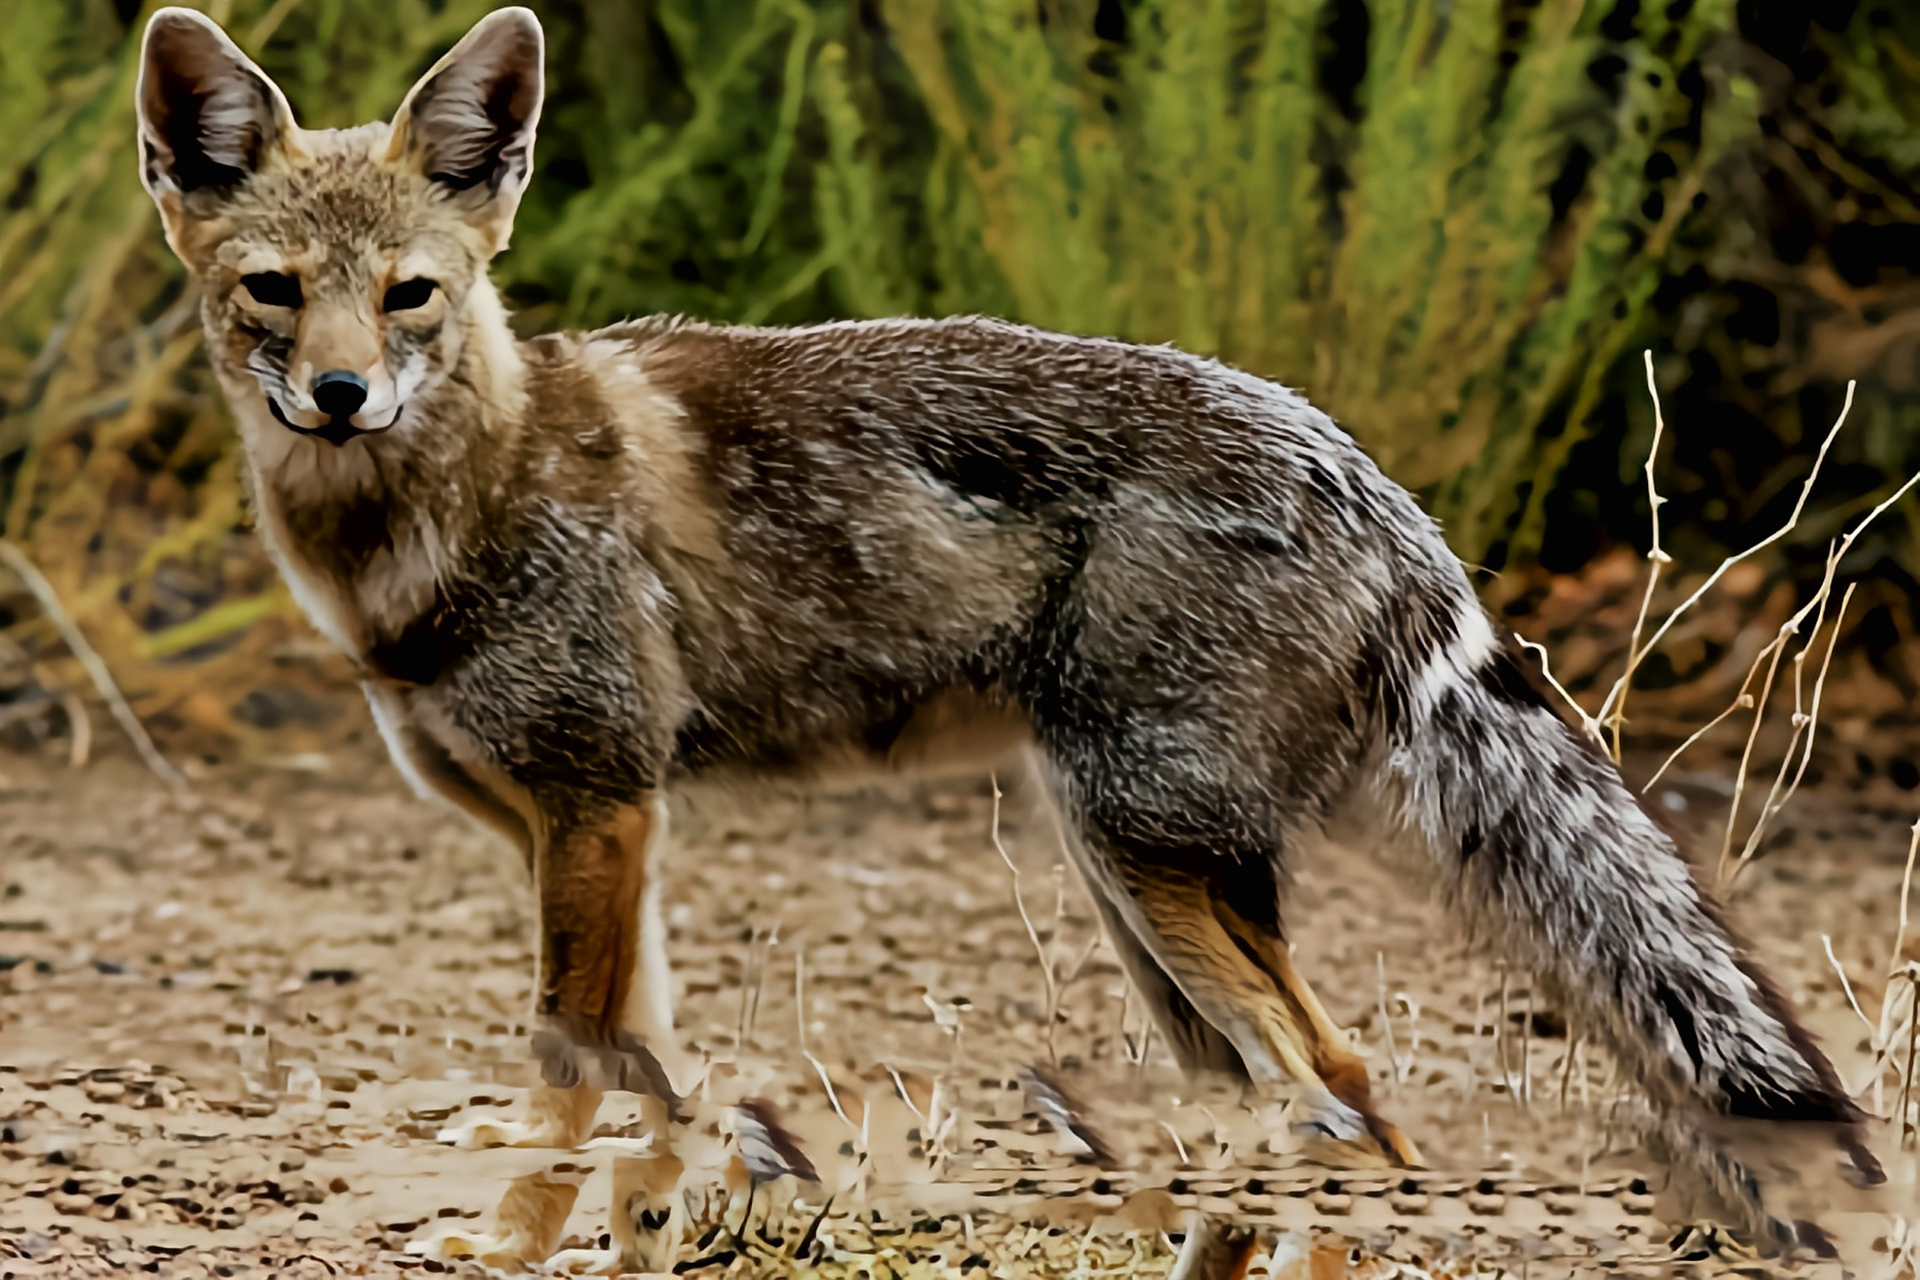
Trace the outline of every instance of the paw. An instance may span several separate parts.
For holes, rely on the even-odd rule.
[[[620,1251],[613,1249],[596,1249],[577,1248],[559,1251],[547,1261],[547,1271],[563,1275],[615,1275],[630,1274],[630,1269],[625,1266]]]
[[[517,1271],[525,1264],[514,1241],[503,1236],[454,1229],[423,1240],[409,1241],[405,1247],[405,1253],[444,1264],[471,1261],[496,1270]]]
[[[690,1118],[680,1110],[682,1099],[657,1056],[641,1040],[627,1032],[615,1032],[608,1038],[598,1029],[578,1020],[550,1018],[532,1034],[532,1046],[546,1083],[563,1089],[585,1085],[604,1091],[620,1091],[647,1094],[665,1101],[672,1119],[682,1122]]]
[[[1366,1115],[1322,1088],[1305,1090],[1289,1107],[1290,1129],[1299,1142],[1302,1153],[1320,1163],[1349,1168],[1393,1166],[1416,1168],[1424,1164],[1416,1146],[1396,1127],[1376,1116]]]
[[[460,1125],[441,1129],[436,1135],[436,1141],[464,1149],[479,1149],[491,1147],[541,1148],[565,1148],[571,1146],[559,1123],[536,1124],[483,1115]]]
[[[1306,1142],[1361,1143],[1369,1136],[1366,1120],[1362,1114],[1321,1087],[1302,1090],[1288,1108],[1290,1127],[1295,1136]]]

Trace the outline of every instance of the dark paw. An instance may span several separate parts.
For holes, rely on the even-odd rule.
[[[682,1107],[682,1098],[676,1091],[659,1058],[636,1037],[625,1031],[616,1036],[609,1063],[611,1082],[605,1088],[653,1095],[666,1103],[670,1118],[683,1124],[692,1118]]]
[[[1823,1261],[1835,1259],[1839,1256],[1837,1249],[1828,1234],[1816,1224],[1805,1220],[1798,1220],[1793,1224],[1797,1245]]]
[[[1368,1137],[1367,1118],[1323,1088],[1307,1088],[1296,1101],[1292,1128],[1294,1133],[1303,1138],[1328,1140],[1341,1143],[1359,1144]]]
[[[1841,1174],[1855,1189],[1865,1189],[1883,1185],[1888,1180],[1883,1167],[1870,1149],[1853,1132],[1845,1132],[1840,1139],[1840,1145],[1847,1158],[1841,1167]]]
[[[633,1035],[616,1031],[610,1041],[602,1030],[578,1021],[550,1018],[532,1034],[532,1046],[546,1084],[564,1089],[585,1085],[605,1091],[621,1091],[648,1094],[666,1102],[671,1119],[683,1123],[691,1117],[681,1107],[682,1100],[656,1055]]]
[[[533,1032],[531,1039],[534,1054],[541,1067],[543,1079],[548,1085],[559,1088],[573,1088],[581,1084],[583,1080],[578,1047],[566,1033],[555,1029],[543,1028]]]

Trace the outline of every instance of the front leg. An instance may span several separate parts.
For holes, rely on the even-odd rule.
[[[535,856],[541,934],[534,1047],[548,1085],[565,1088],[583,1085],[651,1094],[675,1109],[680,1099],[660,1055],[674,1053],[669,984],[659,901],[658,853],[666,819],[664,800],[656,793],[633,805],[545,805],[545,828]]]
[[[665,799],[656,793],[637,804],[598,808],[546,805],[532,858],[539,896],[541,932],[534,1043],[546,1081],[532,1089],[526,1121],[480,1120],[440,1135],[460,1146],[506,1145],[574,1150],[588,1142],[603,1088],[650,1093],[641,1110],[657,1147],[649,1158],[617,1157],[614,1162],[613,1248],[604,1259],[567,1259],[615,1271],[635,1269],[664,1240],[648,1241],[638,1227],[670,1199],[670,1190],[653,1186],[665,1169],[679,1170],[666,1140],[679,1098],[660,1055],[675,1063],[670,981],[660,900],[660,863],[666,825]],[[444,1260],[473,1257],[493,1267],[510,1269],[544,1263],[554,1255],[581,1181],[570,1165],[517,1178],[500,1200],[490,1232],[480,1236],[455,1232],[425,1243],[418,1250]]]

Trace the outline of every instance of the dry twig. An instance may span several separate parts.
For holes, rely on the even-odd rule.
[[[75,658],[79,661],[97,691],[150,770],[178,794],[187,794],[191,789],[187,780],[159,751],[111,677],[110,669],[78,628],[51,585],[16,543],[0,538],[0,559],[12,570],[32,594]]]
[[[1641,649],[1642,656],[1653,651],[1678,621],[1711,590],[1732,567],[1785,537],[1797,524],[1833,442],[1848,416],[1854,398],[1855,384],[1850,380],[1841,412],[1822,443],[1809,474],[1803,482],[1795,506],[1786,523],[1762,540],[1723,561],[1694,592],[1670,613]],[[1627,676],[1623,675],[1611,688],[1596,719],[1605,720],[1613,713],[1616,703],[1623,702],[1626,695],[1625,684]]]
[[[1648,558],[1650,570],[1637,617],[1630,635],[1626,666],[1619,680],[1620,697],[1614,703],[1607,725],[1611,735],[1611,755],[1616,765],[1621,761],[1621,736],[1627,697],[1635,671],[1652,646],[1643,648],[1640,642],[1663,565],[1670,563],[1670,558],[1660,546],[1660,508],[1666,500],[1656,491],[1655,464],[1664,430],[1664,415],[1655,380],[1652,350],[1643,352],[1647,387],[1653,403],[1655,416],[1654,435],[1644,467],[1649,498],[1652,535]]]
[[[1057,1067],[1059,1062],[1055,1038],[1055,1018],[1058,1007],[1058,980],[1048,948],[1043,944],[1025,902],[1022,884],[1022,874],[1006,848],[1001,836],[1000,823],[1002,792],[997,783],[997,774],[989,774],[993,797],[990,835],[993,845],[1011,876],[1014,901],[1019,915],[1039,962],[1044,986],[1044,1007],[1047,1012],[1047,1022],[1043,1034],[1050,1064]]]
[[[1810,706],[1803,712],[1801,708],[1801,693],[1804,659],[1817,640],[1826,609],[1823,602],[1807,644],[1794,656],[1795,709],[1792,723],[1792,735],[1767,799],[1744,844],[1735,867],[1735,873],[1755,856],[1767,826],[1797,791],[1810,761],[1825,682],[1856,584],[1849,584],[1831,633],[1825,656],[1815,682]],[[1823,600],[1830,594],[1833,566],[1831,562],[1820,595]],[[1790,783],[1786,782],[1787,771],[1793,764],[1797,748],[1800,760]]]
[[[1642,794],[1648,794],[1668,769],[1679,757],[1720,724],[1738,711],[1751,709],[1755,705],[1753,697],[1744,688],[1731,705],[1689,736],[1683,743],[1667,756],[1642,788]]]

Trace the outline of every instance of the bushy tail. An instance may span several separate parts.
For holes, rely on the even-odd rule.
[[[1522,658],[1476,610],[1451,641],[1401,681],[1397,723],[1386,725],[1381,798],[1402,835],[1416,835],[1440,866],[1447,896],[1477,934],[1490,935],[1515,962],[1527,964],[1584,1035],[1601,1042],[1636,1079],[1654,1108],[1654,1143],[1679,1172],[1701,1180],[1765,1243],[1829,1248],[1819,1229],[1770,1208],[1769,1184],[1752,1154],[1799,1136],[1816,1140],[1857,1186],[1884,1177],[1862,1139],[1862,1113],[1847,1096],[1832,1066],[1727,928],[1669,839],[1635,800],[1606,756],[1562,720],[1526,673]],[[1756,1127],[1764,1132],[1757,1144],[1738,1137]]]

